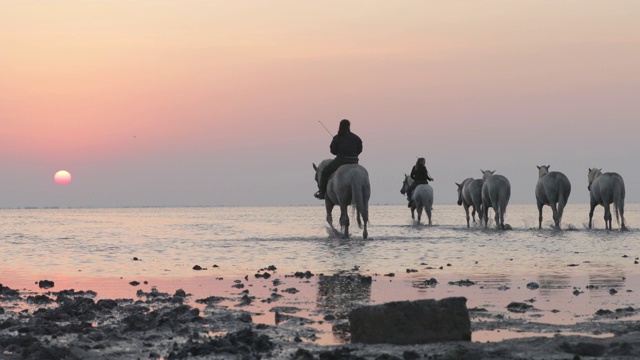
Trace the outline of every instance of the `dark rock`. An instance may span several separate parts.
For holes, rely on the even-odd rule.
[[[451,282],[447,283],[450,285],[465,286],[471,286],[476,284],[476,282],[471,281],[467,279],[465,280],[460,280],[455,282]]]
[[[300,348],[294,354],[292,359],[295,360],[314,360],[314,357],[310,351]]]
[[[360,359],[364,360],[364,358],[355,356],[351,354],[351,349],[347,347],[342,347],[331,351],[324,351],[320,352],[319,357],[320,360],[360,360]]]
[[[527,303],[516,302],[512,302],[508,305],[507,306],[507,310],[512,312],[519,313],[523,313],[530,310],[534,309],[533,305],[525,304]]]
[[[196,302],[199,303],[208,305],[212,305],[220,302],[226,300],[226,298],[222,297],[215,296],[211,296],[203,299],[197,299]]]
[[[103,309],[108,309],[110,310],[118,307],[118,303],[114,300],[110,299],[100,299],[96,304],[98,308]]]
[[[53,281],[45,280],[40,280],[38,283],[39,288],[46,289],[54,287],[54,283]]]
[[[4,285],[0,284],[0,294],[2,297],[11,298],[15,298],[19,297],[19,291],[11,289],[11,288],[3,286]]]
[[[560,346],[560,349],[565,352],[576,355],[582,356],[599,357],[605,354],[606,348],[604,345],[594,343],[590,343],[580,342],[576,344],[571,344],[567,342],[563,342]]]
[[[260,354],[269,353],[275,346],[266,335],[258,335],[249,328],[233,333],[229,333],[222,337],[217,337],[204,342],[196,342],[191,339],[176,349],[177,345],[169,355],[168,359],[185,359],[193,357],[209,358],[213,354],[219,354],[215,358],[222,356],[243,359],[257,359],[261,358]]]
[[[46,305],[51,303],[55,301],[54,300],[45,295],[38,295],[36,296],[28,296],[26,300],[27,300],[28,303],[39,305]]]
[[[413,351],[404,351],[403,355],[403,359],[406,360],[415,360],[421,358],[421,357],[417,352]]]
[[[471,327],[469,315],[466,305],[466,298],[462,297],[444,298],[438,301],[429,299],[425,300],[394,302],[379,305],[357,308],[349,313],[349,318],[352,342],[372,344],[377,343],[385,343],[402,345],[407,344],[419,344],[446,341],[471,341]]]
[[[301,309],[297,307],[287,306],[277,306],[272,308],[268,311],[273,312],[279,312],[292,314],[301,311]]]
[[[137,281],[132,281],[128,283],[133,286],[137,286],[141,283]]]
[[[294,273],[294,277],[299,278],[305,278],[307,279],[314,276],[315,275],[308,270],[305,272],[298,272]]]
[[[200,266],[198,265],[194,265],[192,269],[198,271],[202,270],[204,269]]]
[[[261,274],[260,273],[256,273],[255,276],[257,278],[262,278],[267,279],[271,277],[271,274],[266,272],[265,272]]]
[[[595,315],[602,316],[609,315],[613,314],[613,311],[610,310],[600,309],[596,311]]]
[[[531,290],[535,290],[539,288],[540,287],[538,283],[534,282],[531,282],[527,284],[526,287]]]

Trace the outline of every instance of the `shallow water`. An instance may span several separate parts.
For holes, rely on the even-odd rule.
[[[353,238],[346,240],[330,236],[325,221],[324,206],[290,207],[59,209],[1,210],[0,284],[39,292],[36,282],[45,279],[56,282],[56,288],[93,289],[102,297],[134,297],[139,287],[147,291],[152,285],[170,293],[181,287],[195,296],[206,297],[223,290],[231,293],[228,281],[246,276],[255,283],[252,293],[268,292],[268,281],[259,282],[253,275],[269,265],[275,265],[281,278],[297,271],[330,274],[347,271],[373,276],[374,282],[358,301],[371,304],[397,300],[467,296],[469,306],[503,311],[509,302],[531,300],[539,312],[509,315],[548,323],[567,324],[590,319],[596,310],[640,306],[639,232],[633,226],[640,223],[640,204],[627,204],[625,215],[630,231],[604,231],[603,209],[598,207],[594,216],[594,230],[587,229],[589,205],[571,204],[565,210],[562,231],[551,230],[551,210],[545,206],[543,230],[537,230],[537,210],[535,205],[509,205],[506,220],[514,230],[500,231],[478,227],[467,228],[463,208],[451,205],[434,205],[433,226],[416,226],[411,220],[409,210],[403,206],[371,206],[369,240],[363,240],[361,230],[352,225]],[[320,290],[312,289],[293,300],[322,305]],[[465,279],[477,282],[472,286],[453,286],[446,283]],[[437,278],[438,286],[420,286],[423,280]],[[298,288],[317,286],[313,279],[309,284],[295,283]],[[532,281],[541,287],[532,291],[525,286]],[[269,322],[267,314],[257,314],[258,319]],[[127,285],[134,280],[144,283],[137,287]],[[195,264],[207,269],[202,271],[192,270]],[[336,208],[334,219],[340,217]]]

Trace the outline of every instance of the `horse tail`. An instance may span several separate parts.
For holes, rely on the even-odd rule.
[[[613,195],[615,212],[616,214],[616,219],[619,227],[622,219],[622,228],[625,229],[624,208],[624,202],[625,194],[624,183],[620,184],[616,184],[614,187],[614,193]]]
[[[564,209],[567,203],[568,203],[568,199],[570,195],[571,190],[571,186],[567,179],[566,184],[562,182],[558,184],[558,202],[557,211],[558,225],[560,225],[560,222],[563,216]]]
[[[504,219],[504,216],[506,213],[507,206],[510,198],[510,185],[508,186],[500,189],[499,191],[499,195],[497,207],[502,219]]]
[[[368,210],[366,207],[364,199],[364,193],[365,189],[364,184],[358,181],[353,181],[352,186],[352,204],[356,210],[358,227],[363,228],[363,221],[365,225],[368,220]]]

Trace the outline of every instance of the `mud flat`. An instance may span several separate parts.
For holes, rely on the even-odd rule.
[[[26,288],[18,290],[5,285],[0,286],[0,358],[5,359],[254,359],[262,358],[289,359],[577,359],[597,357],[611,359],[640,358],[640,324],[637,310],[632,306],[599,309],[583,321],[564,324],[536,322],[538,309],[534,298],[522,301],[520,293],[498,290],[502,304],[491,304],[485,299],[473,302],[487,305],[469,307],[472,335],[476,339],[501,337],[500,341],[464,341],[401,346],[385,344],[368,345],[351,343],[347,315],[355,308],[374,302],[384,302],[383,294],[393,293],[399,283],[392,274],[361,275],[356,271],[325,275],[303,271],[282,275],[273,266],[239,279],[215,278],[218,282],[214,288],[192,294],[180,288],[165,293],[147,282],[122,282],[123,290],[136,293],[132,298],[106,298],[91,290],[56,290],[55,281],[45,280],[37,282],[37,289]],[[440,284],[434,278],[413,284],[413,289],[441,286],[449,293],[473,287],[475,282],[466,279]],[[537,284],[529,283],[527,287],[534,292]]]

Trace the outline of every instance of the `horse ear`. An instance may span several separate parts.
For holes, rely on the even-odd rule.
[[[317,171],[317,167],[314,162],[313,164],[312,162],[313,168],[316,172]]]
[[[537,166],[536,164],[537,169],[540,169],[541,167],[542,166]]]
[[[588,171],[589,174],[591,172],[591,168],[589,168]]]
[[[456,183],[456,186],[460,187],[460,183],[459,185],[456,181],[455,185]]]
[[[547,165],[547,169],[551,168],[550,167],[550,165]]]
[[[496,170],[494,170],[489,172],[491,172],[491,174],[494,174]]]

